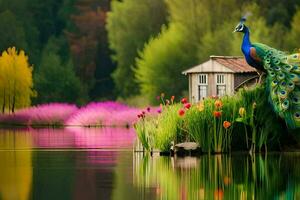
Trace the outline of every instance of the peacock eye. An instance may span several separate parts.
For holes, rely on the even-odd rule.
[[[281,85],[284,86],[286,85],[286,82],[282,82]]]
[[[300,113],[296,112],[298,113],[295,113],[295,117],[298,118],[300,118]]]
[[[294,96],[293,101],[297,103],[298,102],[298,98],[296,96],[295,98]]]

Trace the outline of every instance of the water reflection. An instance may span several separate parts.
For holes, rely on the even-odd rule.
[[[0,151],[0,199],[7,200],[14,199],[25,200],[29,199],[32,183],[32,176],[33,172],[32,165],[32,153],[29,149],[28,151]],[[32,139],[28,138],[23,134],[16,136],[12,133],[7,130],[5,134],[9,137],[0,138],[0,149],[8,149],[8,148],[21,146],[25,148],[31,148],[32,144]]]
[[[22,129],[12,130],[8,129],[0,130],[0,149],[9,149],[13,150],[18,149],[44,149],[66,149],[70,148],[83,149],[127,149],[131,149],[136,136],[133,129],[121,128],[83,128],[75,127],[77,128],[55,129]],[[15,139],[22,140],[22,143],[15,144]]]
[[[155,191],[157,199],[230,199],[289,199],[300,199],[300,170],[300,154],[288,154],[280,155],[272,154],[270,155],[258,155],[252,158],[246,155],[232,155],[203,156],[199,158],[191,157],[182,158],[152,157],[139,155],[135,157],[135,185],[142,190],[145,188],[151,188]]]
[[[69,128],[71,129],[36,129],[0,130],[0,200],[26,200],[33,199],[46,200],[61,199],[65,200],[72,199],[112,199],[115,195],[120,196],[119,191],[127,185],[133,185],[131,180],[128,184],[125,180],[115,181],[116,178],[124,175],[118,175],[125,170],[132,172],[132,148],[135,137],[135,134],[132,129],[115,128],[95,129]],[[129,165],[120,164],[120,159],[127,158],[121,161]],[[133,194],[137,193],[133,189]],[[113,193],[115,188],[118,189]]]
[[[140,153],[131,153],[135,137],[133,130],[129,129],[87,129],[71,128],[69,129],[38,129],[0,130],[0,200],[25,200],[36,199],[40,200],[97,199],[113,199],[117,200],[130,199],[168,199],[172,200],[181,199],[230,199],[239,199],[243,200],[250,199],[300,199],[300,154],[296,153],[288,154],[278,154],[258,155],[252,158],[247,155],[226,155],[177,158],[147,156]]]

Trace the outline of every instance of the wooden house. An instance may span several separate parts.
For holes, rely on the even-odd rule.
[[[230,56],[210,56],[209,60],[203,63],[182,72],[184,75],[188,75],[189,85],[189,98],[192,103],[195,103],[207,97],[212,96],[217,96],[230,95],[234,93],[237,89],[246,85],[248,86],[254,84],[258,81],[259,75],[256,70],[256,69],[248,65],[244,57]]]

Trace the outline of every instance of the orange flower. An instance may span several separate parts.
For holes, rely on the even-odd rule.
[[[231,183],[231,179],[227,176],[225,176],[223,180],[223,181],[225,185],[229,185]]]
[[[223,127],[226,129],[228,129],[231,125],[232,124],[228,121],[224,121],[223,123]]]
[[[218,109],[222,108],[223,105],[221,100],[216,100],[215,103],[215,108]]]
[[[214,111],[213,113],[214,117],[218,118],[221,117],[222,113],[221,111]]]
[[[184,116],[185,113],[184,109],[180,109],[178,112],[179,116],[182,116],[180,117]]]
[[[171,97],[171,101],[174,101],[175,97],[174,95],[172,96]]]
[[[222,189],[216,189],[214,192],[214,199],[221,200],[223,199],[224,193]]]

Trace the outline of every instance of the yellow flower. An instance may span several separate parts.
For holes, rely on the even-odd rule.
[[[199,102],[197,106],[198,109],[201,113],[204,109],[204,105],[203,102]]]
[[[244,107],[240,107],[239,111],[239,115],[242,117],[245,115],[246,111]]]
[[[252,106],[254,110],[256,107],[256,102],[254,102]]]

